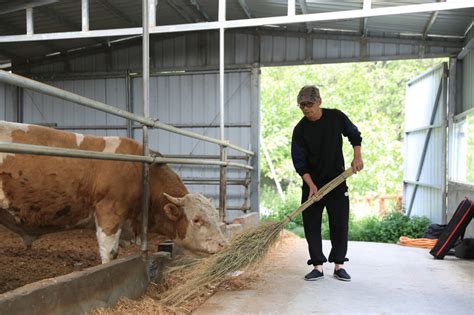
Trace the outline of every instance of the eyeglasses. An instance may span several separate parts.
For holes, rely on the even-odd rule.
[[[303,102],[298,105],[300,109],[304,109],[305,107],[308,108],[310,108],[315,104],[311,102]]]

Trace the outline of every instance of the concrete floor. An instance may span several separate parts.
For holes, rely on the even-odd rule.
[[[198,315],[225,314],[293,314],[328,313],[351,314],[383,313],[442,314],[474,314],[474,260],[461,260],[449,255],[443,260],[434,260],[428,250],[389,244],[361,242],[350,242],[348,254],[350,261],[346,265],[346,270],[352,275],[352,282],[342,282],[332,277],[334,264],[324,264],[325,279],[317,281],[304,281],[303,277],[311,268],[305,264],[308,257],[306,241],[298,238],[290,247],[278,252],[273,264],[249,290],[218,292],[192,314]],[[330,242],[324,241],[324,249],[327,256],[330,248]]]

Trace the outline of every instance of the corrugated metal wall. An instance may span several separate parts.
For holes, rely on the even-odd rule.
[[[257,33],[228,30],[225,36],[225,57],[226,67],[240,67],[249,68],[253,63],[258,63],[264,66],[275,66],[301,64],[313,64],[360,61],[414,58],[436,56],[445,56],[459,51],[459,45],[454,43],[450,49],[430,44],[422,45],[417,41],[385,38],[361,40],[360,36],[345,36],[292,33],[261,31]],[[217,69],[219,60],[218,32],[196,32],[184,34],[173,34],[166,36],[152,36],[150,47],[151,68],[161,71],[166,70],[188,70]],[[40,66],[32,66],[29,71],[36,73],[84,72],[109,71],[123,71],[128,70],[141,71],[141,47],[139,42],[127,47],[119,47],[108,51],[80,57],[72,57],[67,60]]]
[[[215,138],[220,137],[219,124],[220,115],[219,104],[219,77],[217,72],[159,76],[150,78],[150,116],[159,118],[161,122],[178,126],[185,126],[184,129]],[[258,150],[258,137],[252,136],[255,123],[251,116],[252,111],[251,84],[252,77],[250,71],[226,73],[225,81],[225,138],[234,144],[247,149]],[[190,155],[219,155],[220,150],[218,145],[160,130],[151,130],[149,136],[151,148],[155,148],[165,155],[171,154]],[[205,166],[175,165],[172,166],[183,179],[191,178],[198,179],[208,178],[219,179],[219,168],[214,166]],[[230,209],[243,206],[244,187],[233,185],[227,187],[227,204]],[[193,192],[200,192],[213,199],[216,206],[218,206],[219,189],[218,185],[194,185],[188,184],[188,188]],[[142,78],[134,78],[132,82],[133,90],[133,101],[136,113],[142,113]],[[246,172],[240,169],[230,168],[226,171],[228,180],[237,179],[245,179]],[[229,221],[242,213],[231,210],[227,213]],[[231,156],[243,156],[243,153],[230,149],[226,152]],[[141,129],[134,129],[134,137],[141,142]],[[241,160],[232,162],[247,163]]]
[[[308,38],[300,37],[282,36],[274,35],[272,36],[261,36],[261,63],[264,65],[301,64],[303,61],[307,63],[331,63],[355,61],[382,60],[408,58],[418,58],[423,55],[428,56],[448,51],[439,47],[425,47],[423,52],[423,47],[408,43],[397,43],[388,41],[368,41],[364,43],[360,41],[351,40],[349,36],[341,36],[340,39],[309,37]]]
[[[13,121],[16,116],[17,90],[15,87],[0,82],[0,119],[3,120]]]
[[[125,119],[108,114],[53,97],[28,90],[23,90],[23,122],[27,123],[40,124],[51,126],[55,126],[81,133],[101,135],[102,136],[126,136],[126,123]],[[126,110],[126,90],[124,78],[110,78],[108,79],[68,80],[54,81],[47,81],[46,83],[57,87]],[[93,129],[90,127],[98,127]]]
[[[446,86],[444,72],[444,64],[409,82],[407,88],[405,114],[404,183],[404,207],[409,212],[416,184],[418,184],[410,215],[427,216],[434,222],[445,222],[446,218],[445,211],[446,203],[445,194],[446,168],[445,164],[446,156],[446,106],[444,90]],[[434,122],[430,126],[430,121],[436,101],[439,86],[442,81],[439,103],[437,107]],[[431,131],[425,158],[422,159],[423,149],[429,130]],[[423,163],[418,181],[417,176],[421,163]]]

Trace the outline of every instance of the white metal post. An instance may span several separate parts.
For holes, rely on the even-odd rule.
[[[224,43],[225,39],[224,32],[225,30],[222,24],[221,24],[219,30],[219,53],[220,57],[219,62],[219,80],[220,84],[219,88],[220,98],[220,140],[223,141],[225,140],[224,107],[224,73],[225,59],[224,51],[225,47]],[[226,168],[221,166],[220,171],[220,180],[219,201],[220,217],[223,222],[225,221],[226,213]],[[219,15],[218,13],[219,23],[225,23],[226,18],[226,0],[219,0]],[[221,145],[220,154],[222,161],[226,160],[226,147],[223,145]]]
[[[290,16],[295,16],[295,0],[288,0],[288,8],[287,15]]]
[[[143,37],[142,42],[143,73],[142,84],[143,82],[143,112],[145,117],[149,118],[149,26],[148,21],[149,17],[148,13],[149,3],[150,0],[142,0]],[[149,200],[149,165],[145,163],[143,166],[143,190],[142,209],[143,213],[141,247],[142,256],[146,258],[148,253],[148,222]],[[149,156],[148,137],[148,127],[143,125],[143,156]]]
[[[148,6],[148,11],[149,19],[148,24],[149,22],[149,27],[153,27],[156,26],[156,9],[157,1],[159,0],[149,0]]]
[[[27,7],[26,10],[26,15],[27,31],[27,35],[33,35],[34,33],[34,23],[33,12],[33,8],[31,7]]]
[[[84,32],[89,31],[89,0],[81,0],[82,21],[82,31]]]

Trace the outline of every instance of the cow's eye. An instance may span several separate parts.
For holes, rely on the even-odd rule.
[[[194,224],[198,225],[202,225],[203,223],[203,221],[199,218],[195,218],[193,221]]]

